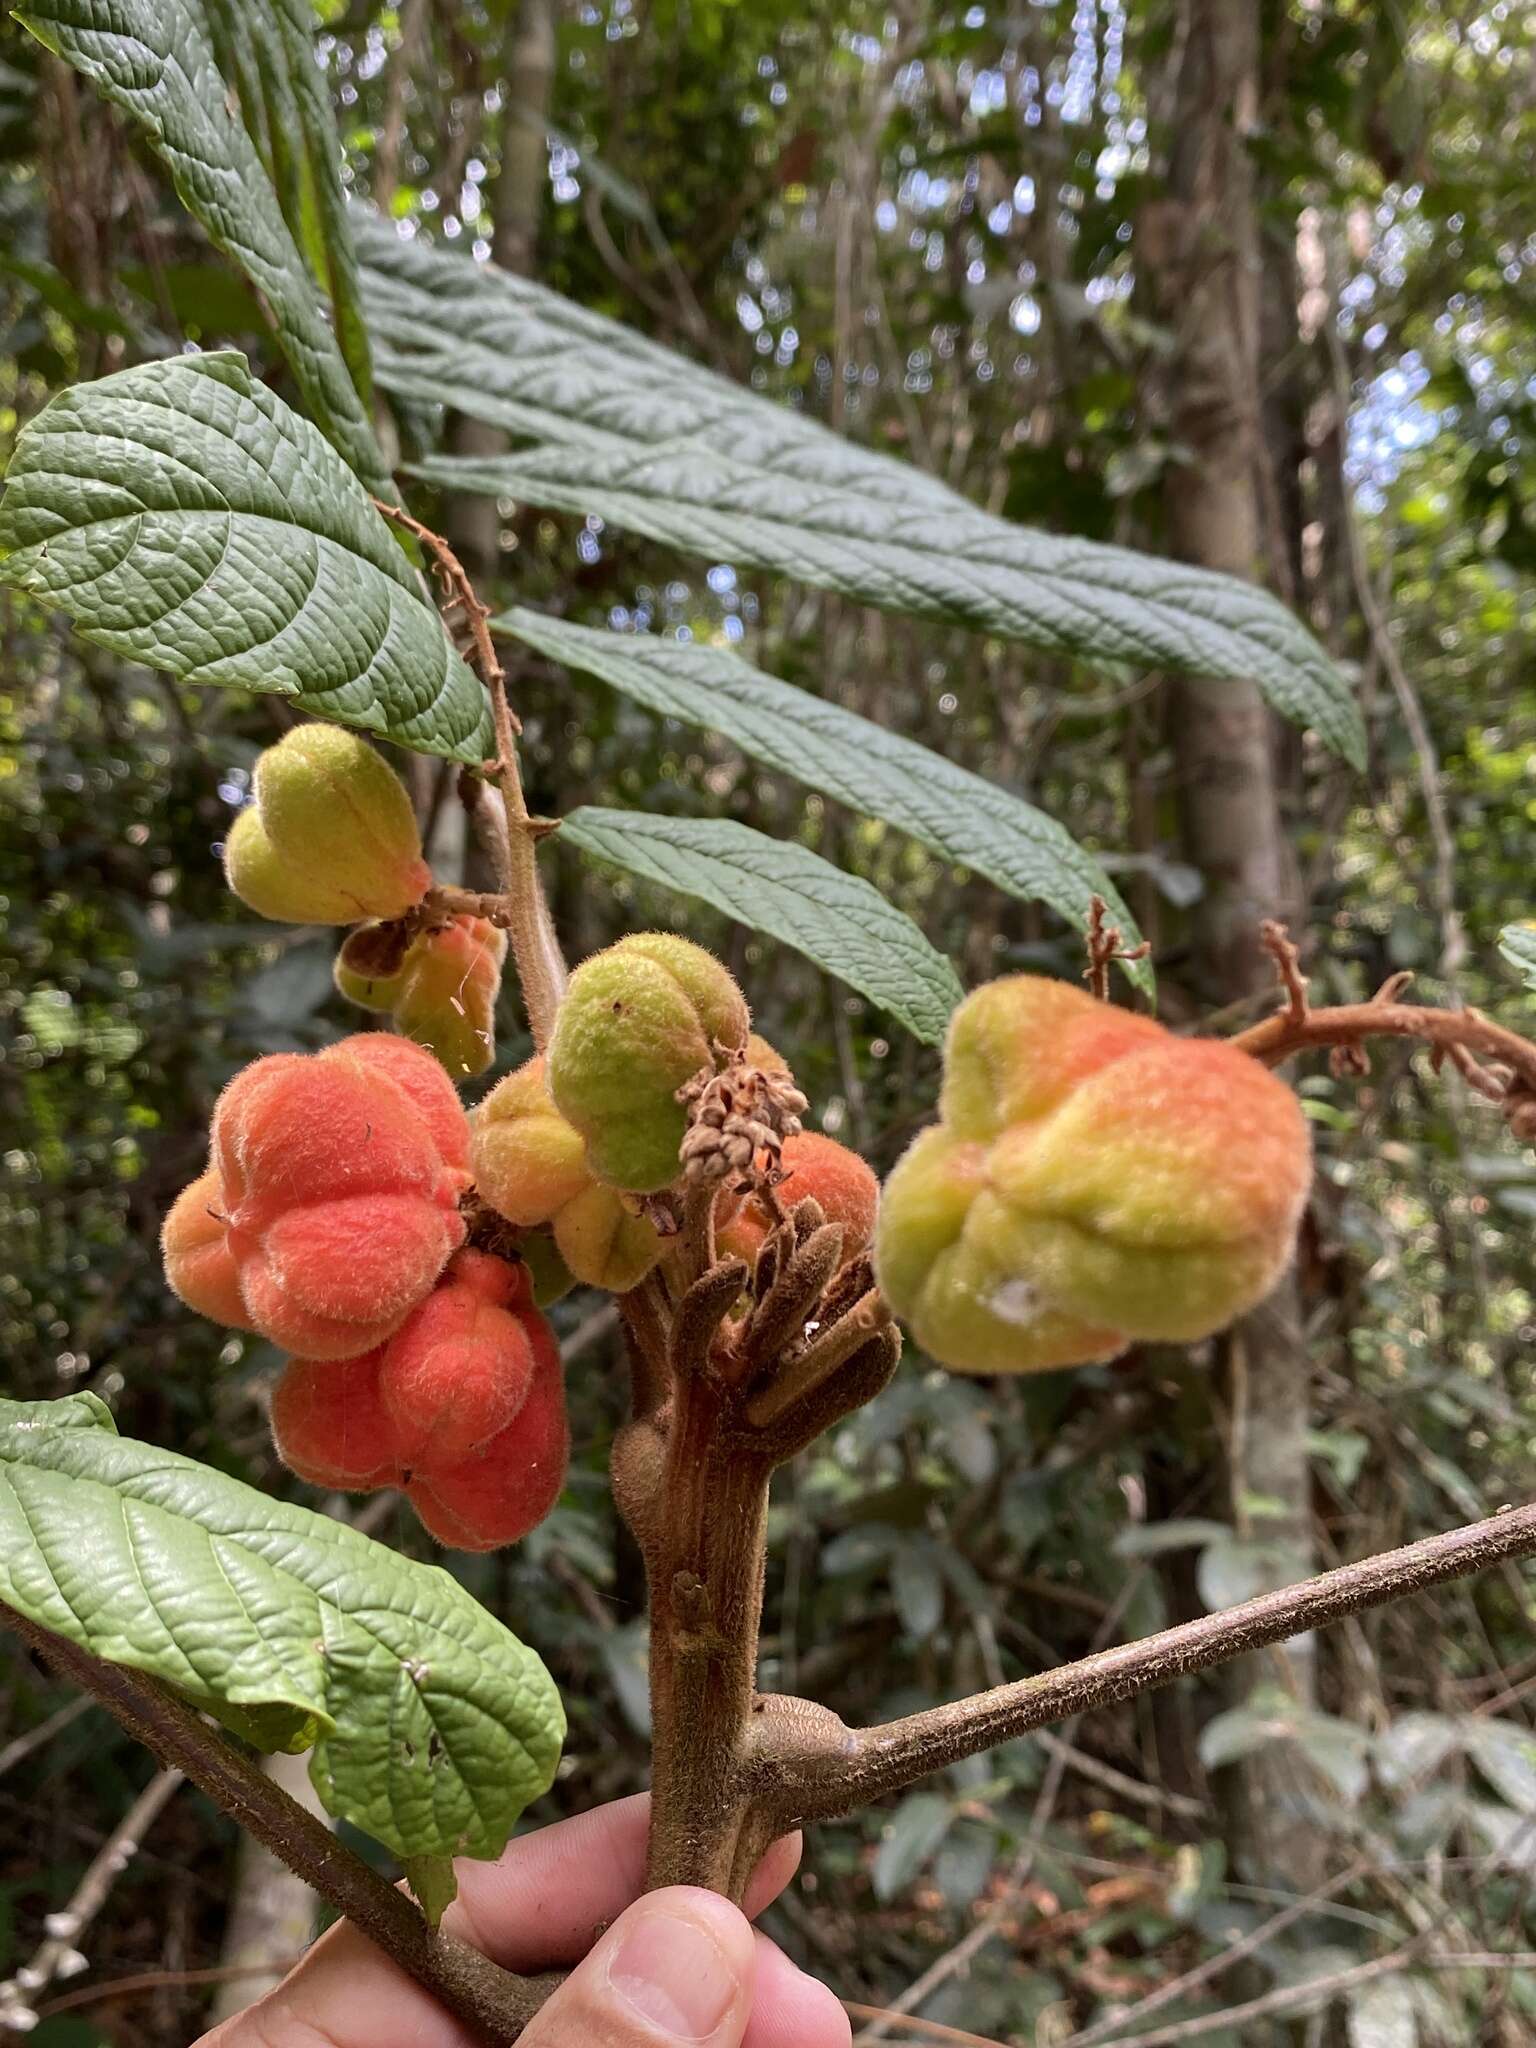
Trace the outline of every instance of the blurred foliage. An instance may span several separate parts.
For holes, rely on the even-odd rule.
[[[559,9],[537,272],[560,289],[947,478],[1018,520],[1156,546],[1160,479],[1182,456],[1160,424],[1164,336],[1137,301],[1137,239],[1164,172],[1177,12],[1163,0],[927,10],[835,0],[567,0]],[[1314,993],[1361,998],[1394,969],[1530,1029],[1536,1004],[1497,952],[1500,928],[1529,918],[1536,740],[1530,154],[1536,133],[1536,20],[1516,7],[1264,5],[1266,101],[1253,143],[1292,331],[1271,370],[1285,392],[1269,574],[1358,671],[1374,744],[1366,782],[1293,741],[1290,827],[1310,893]],[[1230,1710],[1201,1682],[987,1757],[815,1841],[772,1930],[849,1999],[886,2004],[992,1911],[998,1932],[921,2010],[986,2037],[1057,2044],[1251,1931],[1287,1902],[1228,1867],[1223,1776],[1262,1745],[1289,1745],[1299,1801],[1344,1883],[1217,1989],[1224,2002],[1337,1972],[1424,1934],[1424,1954],[1536,1946],[1536,1671],[1529,1586],[1512,1570],[1342,1627],[1321,1644],[1319,1707]],[[194,1172],[217,1088],[256,1053],[319,1044],[359,1024],[330,988],[330,939],[253,924],[222,888],[216,850],[280,707],[175,687],[72,646],[58,624],[10,598],[0,619],[0,1119],[0,1335],[20,1397],[94,1387],[124,1428],[281,1490],[260,1407],[275,1358],[180,1311],[157,1274],[158,1218]],[[911,1357],[889,1393],[788,1474],[776,1500],[764,1676],[863,1720],[1024,1672],[1244,1594],[1274,1568],[1262,1500],[1230,1504],[1219,1479],[1231,1410],[1206,1355],[1156,1355],[1025,1385],[947,1379]],[[1359,1556],[1524,1496],[1536,1437],[1530,1256],[1536,1164],[1456,1082],[1393,1046],[1363,1083],[1302,1075],[1322,1172],[1304,1248],[1316,1533],[1325,1559]],[[503,505],[498,598],[551,606],[587,623],[717,638],[1029,795],[1110,857],[1156,947],[1166,1015],[1186,1022],[1184,917],[1203,880],[1183,859],[1159,678],[1111,676],[712,569],[694,578],[648,542]],[[251,295],[198,240],[123,124],[18,32],[0,43],[0,449],[55,386],[195,341],[236,340],[282,380]],[[1074,977],[1077,951],[1058,929],[886,834],[589,684],[530,665],[515,678],[535,811],[603,800],[730,817],[820,844],[892,894],[973,980],[1022,966]],[[573,1732],[550,1814],[632,1789],[644,1770],[644,1644],[636,1560],[615,1524],[603,1475],[624,1392],[611,1324],[581,1295],[562,1303],[578,1453],[562,1507],[516,1552],[447,1563],[545,1656],[567,1696]],[[414,232],[489,247],[520,82],[506,6],[357,5],[322,7],[321,39],[359,197],[392,150],[391,211]],[[933,1103],[935,1057],[804,964],[703,915],[688,928],[724,951],[828,1127],[887,1167]],[[20,1963],[149,1768],[93,1711],[1,1783],[0,1974]],[[215,1960],[232,1831],[184,1794],[116,1893],[91,1948],[101,1972]],[[1536,1977],[1414,1965],[1398,1998],[1356,1998],[1355,2039],[1511,2047],[1536,2032]],[[1426,777],[1360,602],[1368,576],[1439,754],[1467,957],[1454,959],[1430,877]],[[567,949],[581,955],[640,919],[681,923],[678,902],[592,875],[557,845],[546,857]],[[44,2022],[42,2048],[187,2038],[204,1994],[175,1988]],[[0,1682],[0,1744],[60,1704],[40,1673],[13,1659]],[[445,872],[464,837],[442,770],[417,777]],[[1204,2036],[1216,2048],[1345,2037],[1283,2018]],[[528,1050],[509,994],[497,1072]],[[404,1511],[380,1532],[423,1555],[429,1544]],[[1212,2008],[1205,1991],[1157,2020]]]

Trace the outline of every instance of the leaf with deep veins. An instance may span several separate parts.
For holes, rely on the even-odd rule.
[[[88,1393],[51,1402],[0,1402],[0,1602],[103,1659],[152,1675],[268,1748],[314,1748],[310,1773],[328,1811],[368,1831],[401,1857],[497,1856],[524,1807],[551,1784],[566,1726],[558,1695],[542,1662],[445,1572],[404,1558],[341,1522],[269,1497],[189,1458],[117,1436],[105,1406]]]
[[[468,413],[508,429],[518,445],[495,458],[432,457],[417,472],[446,488],[517,497],[535,505],[593,515],[710,560],[753,565],[887,609],[948,621],[1089,661],[1153,665],[1217,678],[1253,678],[1284,716],[1315,728],[1330,747],[1359,766],[1364,756],[1363,720],[1346,679],[1309,631],[1267,591],[1241,579],[1117,547],[1022,527],[989,514],[928,474],[844,438],[536,284],[445,251],[403,241],[374,216],[356,224],[379,384],[406,397]]]
[[[1020,899],[1042,901],[1081,931],[1087,928],[1093,895],[1103,898],[1128,950],[1140,941],[1135,921],[1096,859],[1057,822],[1012,793],[896,732],[767,674],[727,649],[584,627],[519,607],[492,620],[493,628],[579,671],[597,676],[658,715],[720,732],[743,753],[857,810],[900,829],[948,861],[964,865]],[[1130,961],[1125,972],[1136,985],[1150,991],[1153,978],[1146,961]]]
[[[729,916],[791,946],[895,1016],[922,1041],[937,1043],[963,993],[949,961],[932,946],[915,924],[866,881],[850,875],[795,842],[775,839],[730,820],[679,818],[582,806],[564,818],[560,837],[598,859],[661,886],[699,898]]]
[[[0,579],[67,613],[85,639],[192,683],[274,692],[317,714],[378,733],[419,750],[478,764],[493,748],[486,692],[453,648],[411,565],[363,488],[321,434],[252,376],[242,355],[224,351],[146,364],[61,393],[19,436],[0,505]]]

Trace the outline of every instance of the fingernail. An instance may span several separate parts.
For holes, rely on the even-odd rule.
[[[708,2041],[730,2010],[738,1989],[737,1973],[725,1951],[699,1915],[658,1901],[654,1906],[643,1903],[630,1911],[608,1966],[608,1985],[638,2016],[682,2041]]]

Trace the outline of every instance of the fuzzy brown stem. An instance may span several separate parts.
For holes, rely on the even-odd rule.
[[[507,931],[536,1049],[544,1051],[566,983],[565,965],[537,871],[536,845],[558,822],[530,817],[523,791],[516,742],[520,728],[509,704],[504,671],[497,657],[488,626],[489,610],[480,600],[465,567],[445,540],[400,507],[375,498],[374,506],[386,518],[412,535],[428,554],[443,594],[445,615],[457,617],[468,637],[468,655],[490,698],[497,753],[485,770],[495,800],[479,804],[475,818],[488,840],[502,900],[494,920]]]
[[[179,1769],[437,1999],[476,2038],[496,2048],[509,2048],[558,1982],[558,1977],[518,1978],[454,1938],[434,1933],[407,1894],[388,1883],[231,1743],[208,1726],[191,1706],[139,1672],[107,1663],[8,1608],[0,1607],[0,1618],[63,1675],[93,1695],[131,1733],[165,1763]]]
[[[736,1850],[749,1807],[742,1765],[756,1697],[756,1664],[766,1561],[766,1530],[770,1467],[728,1423],[729,1392],[711,1374],[690,1370],[677,1376],[669,1415],[658,1511],[637,1534],[644,1550],[651,1595],[652,1804],[647,1886],[701,1884],[740,1901],[748,1872],[738,1871]]]
[[[1293,1005],[1226,1041],[1270,1067],[1305,1050],[1357,1046],[1378,1035],[1418,1039],[1449,1057],[1460,1051],[1499,1062],[1513,1070],[1521,1095],[1536,1095],[1536,1046],[1472,1008],[1449,1010],[1379,999],[1364,1003],[1298,1011]]]
[[[1437,1584],[1536,1553],[1536,1504],[1529,1504],[1321,1576],[1044,1673],[867,1730],[851,1731],[835,1720],[766,1713],[757,1715],[752,1773],[754,1807],[778,1834],[805,1822],[841,1816],[972,1755],[1063,1718],[1120,1702],[1359,1611],[1403,1598]]]

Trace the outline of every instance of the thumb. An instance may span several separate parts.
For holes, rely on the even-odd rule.
[[[751,2014],[756,1945],[748,1922],[738,1909],[710,1891],[674,1887],[647,1895],[627,1909],[524,2031],[521,2048],[739,2048]]]

